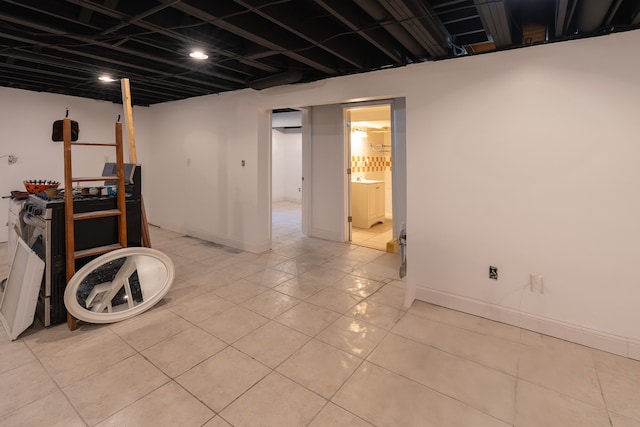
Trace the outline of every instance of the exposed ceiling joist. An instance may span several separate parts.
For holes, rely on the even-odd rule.
[[[197,8],[183,2],[171,6],[174,8],[237,35],[260,45],[266,48],[286,56],[292,59],[330,75],[337,74],[337,70],[324,64],[319,60],[311,57],[311,55],[298,53],[295,47],[286,47],[272,40],[267,34],[261,35],[255,34],[255,29],[243,28],[228,22],[203,10]]]
[[[411,35],[401,24],[390,19],[386,11],[377,0],[354,0],[360,7],[376,21],[392,36],[408,50],[414,58],[421,58],[426,56],[427,52]]]
[[[640,28],[640,0],[240,0],[0,0],[0,86],[122,102],[119,86],[96,81],[99,74],[110,73],[114,78],[128,77],[132,84],[132,104],[145,105],[246,88],[259,89],[296,82],[307,83],[331,77],[426,61],[491,52],[498,49],[522,47],[527,44],[515,31],[522,31],[528,42],[568,40],[577,37],[588,37]],[[209,59],[199,61],[188,56],[195,47],[205,51]],[[585,17],[592,18],[595,24],[584,25]]]
[[[556,12],[555,33],[555,37],[561,37],[565,34],[567,27],[569,23],[567,19],[569,15],[569,4],[573,3],[578,0],[556,0]]]
[[[363,58],[358,58],[358,51],[354,52],[348,46],[341,43],[330,34],[328,29],[321,26],[315,27],[307,25],[305,20],[303,11],[297,12],[294,8],[296,4],[294,3],[285,8],[274,6],[268,12],[259,9],[255,9],[255,13],[265,19],[275,24],[309,43],[309,45],[315,45],[354,67],[359,68],[365,68],[365,63]],[[234,0],[239,4],[249,9],[254,9],[263,2],[260,0]]]
[[[400,21],[402,26],[427,50],[432,57],[438,58],[448,55],[448,35],[441,27],[439,22],[434,19],[423,3],[415,2],[411,0],[386,0],[381,3],[385,8],[396,20]]]
[[[175,40],[182,42],[187,46],[189,45],[194,46],[202,43],[202,41],[177,32],[162,26],[151,23],[141,19],[136,20],[132,20],[131,24],[146,30],[169,37]],[[237,53],[231,52],[225,49],[217,48],[213,45],[206,45],[209,50],[223,58],[235,59],[239,62],[249,66],[269,72],[276,72],[280,69],[255,61],[247,60]],[[88,9],[106,16],[123,21],[131,19],[124,13],[111,9],[104,5],[94,3],[88,0],[66,0],[67,2],[81,6],[83,10]],[[217,66],[236,72],[241,72],[236,68],[226,66],[223,62]],[[165,6],[170,7],[173,3],[168,1]]]
[[[478,12],[483,25],[486,31],[492,38],[497,48],[503,48],[509,46],[513,43],[511,31],[511,19],[509,10],[505,0],[485,1],[487,0],[473,0]]]
[[[403,59],[399,48],[390,43],[388,39],[378,35],[379,29],[365,29],[364,27],[366,24],[362,17],[362,13],[352,8],[352,3],[341,0],[316,0],[316,3],[332,14],[338,20],[376,48],[397,64],[401,63]]]

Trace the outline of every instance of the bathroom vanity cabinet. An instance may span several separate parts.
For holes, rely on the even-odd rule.
[[[385,194],[384,181],[372,180],[365,180],[361,181],[352,181],[352,226],[362,228],[369,228],[374,224],[385,221]]]

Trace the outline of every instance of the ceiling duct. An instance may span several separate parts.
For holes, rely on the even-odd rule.
[[[401,23],[402,27],[409,32],[432,57],[439,58],[445,57],[449,54],[450,36],[442,24],[432,14],[423,2],[414,0],[382,0],[381,4],[394,19]]]
[[[301,80],[303,75],[301,68],[292,68],[288,71],[283,73],[270,76],[254,80],[247,83],[248,87],[256,90],[260,90],[283,85],[295,83]]]
[[[385,9],[379,4],[377,0],[354,0],[354,2],[375,20],[382,25],[384,29],[403,45],[416,59],[424,56],[425,51],[415,39],[398,23],[384,23],[390,19]]]
[[[603,26],[607,26],[610,24],[618,10],[623,0],[615,0],[614,4],[613,5],[610,9],[603,24]]]
[[[579,9],[576,21],[577,31],[580,33],[589,33],[594,31],[601,27],[614,0],[583,0]]]
[[[574,1],[572,6],[573,7],[569,8],[570,0],[556,0],[555,21],[555,37],[562,37],[565,33],[567,27],[572,18],[575,5],[577,0]]]
[[[634,25],[640,24],[640,5],[639,3],[636,7],[636,9],[634,12],[631,24]]]
[[[505,0],[488,1],[486,0],[473,0],[483,25],[486,31],[492,38],[497,48],[509,47],[512,43],[512,38],[510,20],[510,12]]]

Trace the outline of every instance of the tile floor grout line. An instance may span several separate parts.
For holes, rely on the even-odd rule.
[[[600,374],[597,368],[594,366],[596,377],[598,381],[599,390],[603,401],[605,411],[606,411],[610,426],[613,427],[613,423],[609,409],[608,410],[607,400],[605,396],[600,377]]]

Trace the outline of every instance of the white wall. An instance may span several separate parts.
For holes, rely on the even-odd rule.
[[[12,165],[7,164],[6,158],[0,159],[0,195],[8,195],[13,190],[24,191],[23,180],[40,179],[64,181],[63,142],[51,142],[52,122],[64,118],[65,108],[69,108],[71,119],[79,122],[80,140],[90,142],[113,142],[115,138],[114,125],[118,115],[123,113],[122,105],[106,102],[60,95],[34,92],[0,87],[0,128],[4,131],[0,145],[0,155],[12,154],[18,157],[18,162]],[[101,173],[106,157],[110,161],[115,161],[115,151],[111,148],[90,148],[78,147],[73,150],[73,171],[75,176],[92,176]],[[134,124],[139,163],[144,163],[148,155],[148,129],[147,108],[137,106],[134,110]],[[0,198],[0,242],[7,241],[7,230],[5,226],[7,220],[8,200]],[[146,172],[143,167],[143,187],[148,186],[145,182]],[[128,148],[125,149],[125,160],[128,160]]]
[[[640,346],[625,342],[624,336],[640,340],[640,291],[637,267],[640,254],[640,168],[636,167],[640,152],[635,126],[640,88],[637,82],[638,56],[628,54],[640,39],[640,31],[465,59],[454,63],[437,63],[413,96],[407,97],[409,214],[412,274],[419,286],[419,297],[588,344],[615,347],[616,351],[640,357]],[[545,293],[529,292],[529,274],[544,275]],[[500,279],[496,282],[487,278],[489,264],[499,267]]]
[[[301,180],[302,174],[302,133],[301,129],[289,129],[280,128],[272,130],[272,199],[274,202],[279,201],[288,201],[297,203],[301,203],[302,199],[302,184]]]
[[[153,116],[153,149],[151,156],[153,185],[146,200],[149,223],[221,243],[257,252],[269,249],[271,199],[268,185],[270,170],[268,163],[271,126],[270,108],[260,108],[255,102],[256,94],[252,91],[241,91],[150,106]],[[258,138],[267,142],[257,145]],[[259,156],[263,161],[258,165]]]
[[[344,113],[341,105],[326,105],[311,107],[311,207],[311,236],[331,240],[342,241],[346,239],[345,233],[346,223],[346,207],[347,200],[345,192],[346,184],[345,180],[347,167],[346,153],[344,143]]]

